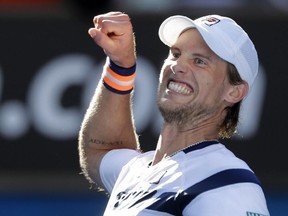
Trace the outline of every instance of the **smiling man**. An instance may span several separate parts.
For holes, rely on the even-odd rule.
[[[239,159],[217,140],[231,137],[236,130],[241,102],[248,92],[258,72],[258,60],[257,53],[251,40],[242,28],[230,18],[214,15],[199,18],[195,21],[183,16],[171,16],[160,25],[159,34],[161,41],[169,47],[169,54],[163,65],[160,75],[157,104],[164,120],[156,149],[142,154],[135,129],[131,106],[131,98],[134,86],[136,66],[135,43],[132,25],[128,15],[118,12],[111,12],[94,17],[94,28],[89,29],[89,33],[97,45],[102,47],[107,56],[107,61],[100,81],[83,121],[79,136],[79,147],[80,163],[84,174],[92,182],[106,189],[110,196],[104,215],[182,215],[186,216],[245,215],[269,215],[261,185],[257,177],[245,162]]]

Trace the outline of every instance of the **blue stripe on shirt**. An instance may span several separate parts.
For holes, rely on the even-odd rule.
[[[244,169],[228,169],[230,170],[225,170],[217,173],[199,182],[183,191],[179,192],[168,192],[164,193],[157,197],[157,201],[148,207],[147,209],[149,209],[157,211],[164,212],[174,215],[182,215],[182,212],[187,205],[191,202],[199,195],[207,191],[222,187],[229,185],[241,183],[253,183],[261,186],[261,184],[257,177],[252,171]]]

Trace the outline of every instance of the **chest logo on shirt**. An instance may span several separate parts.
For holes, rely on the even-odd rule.
[[[114,206],[114,208],[130,208],[140,203],[149,199],[158,192],[157,191],[154,187],[154,186],[158,185],[163,178],[167,172],[167,170],[162,170],[152,177],[151,176],[151,180],[146,182],[146,183],[141,184],[141,187],[139,184],[139,187],[135,187],[134,190],[127,190],[119,192],[115,198],[116,198]]]
[[[139,190],[141,191],[128,192],[130,193],[125,192],[125,191],[118,193],[116,198],[117,200],[118,201],[114,204],[114,208],[118,208],[121,205],[125,203],[129,203],[128,209],[129,208],[130,208],[141,202],[150,198],[157,193],[157,190],[149,191]]]

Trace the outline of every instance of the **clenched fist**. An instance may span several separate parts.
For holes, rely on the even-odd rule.
[[[99,46],[103,49],[105,53],[113,62],[119,66],[127,68],[132,67],[135,63],[136,59],[135,48],[135,41],[132,24],[128,15],[120,12],[110,12],[108,13],[99,15],[94,17],[93,21],[94,23],[94,28],[90,28],[88,32],[98,46]]]

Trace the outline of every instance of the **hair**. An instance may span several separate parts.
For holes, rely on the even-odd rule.
[[[219,135],[220,138],[231,138],[236,132],[237,127],[239,120],[240,107],[241,105],[242,100],[232,105],[234,106],[228,107],[226,109],[226,115],[223,121],[220,126]],[[229,82],[232,85],[239,85],[243,83],[244,82],[240,76],[235,66],[232,64],[228,62],[228,72],[227,70]]]

